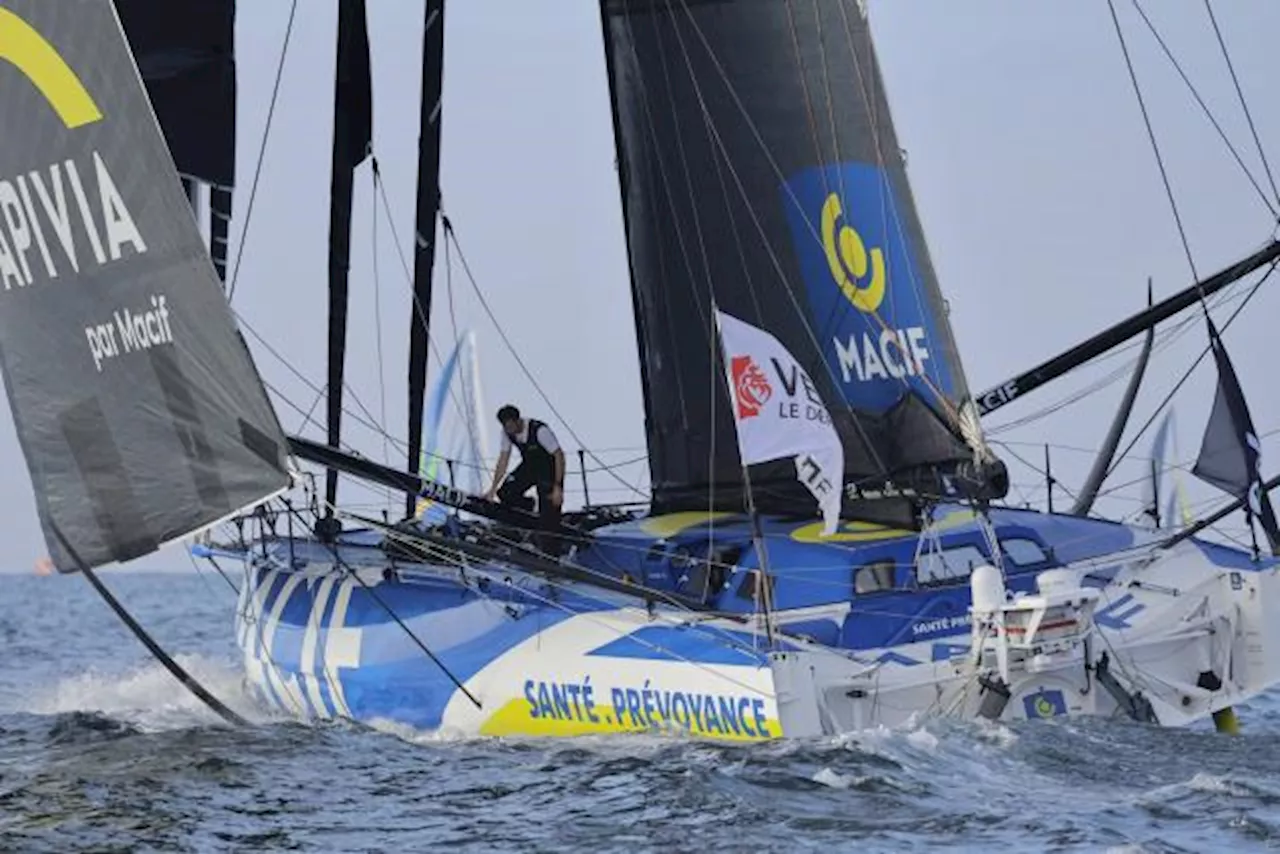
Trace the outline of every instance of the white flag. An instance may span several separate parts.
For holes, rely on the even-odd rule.
[[[770,333],[716,310],[742,462],[748,465],[789,457],[794,458],[798,478],[816,498],[825,520],[824,535],[834,534],[838,526],[844,466],[843,448],[828,411],[808,373],[780,342]]]

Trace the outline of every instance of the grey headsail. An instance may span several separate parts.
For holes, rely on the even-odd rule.
[[[843,441],[846,515],[868,517],[905,497],[999,498],[1007,489],[1007,473],[985,446],[911,194],[867,24],[858,4],[846,2],[787,3],[780,0],[601,0],[645,402],[655,511],[742,506],[742,484],[731,413],[723,391],[710,305],[774,335],[813,378]],[[758,505],[767,512],[796,512],[811,504],[788,462],[776,472],[752,465],[749,475]],[[762,405],[807,411],[790,377],[766,372],[754,392]]]
[[[239,337],[110,0],[0,0],[0,119],[5,129],[0,161],[0,364],[51,555],[60,570],[73,564],[52,532],[54,524],[84,561],[91,566],[138,557],[287,487],[283,435],[247,349]]]

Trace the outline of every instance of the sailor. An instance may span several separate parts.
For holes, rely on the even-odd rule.
[[[503,439],[493,481],[484,499],[492,501],[495,497],[504,505],[532,511],[532,500],[525,495],[531,487],[535,487],[538,498],[538,510],[543,529],[548,533],[541,546],[543,550],[554,554],[560,552],[551,533],[558,529],[563,499],[565,459],[556,437],[550,427],[541,421],[523,418],[517,407],[507,404],[498,410],[497,417],[503,429]],[[513,444],[520,451],[521,461],[504,481]]]

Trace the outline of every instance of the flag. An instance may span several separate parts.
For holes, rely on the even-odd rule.
[[[1212,410],[1193,474],[1203,480],[1243,500],[1250,517],[1261,523],[1273,553],[1280,554],[1280,532],[1270,500],[1263,487],[1261,469],[1261,447],[1237,378],[1223,344],[1211,320],[1207,319],[1211,347],[1218,370],[1218,385]]]
[[[839,523],[844,462],[843,446],[826,407],[809,375],[788,350],[770,333],[716,310],[716,314],[741,459],[744,466],[791,457],[795,462],[798,478],[812,493],[822,511],[825,535],[834,534]]]
[[[1149,477],[1144,481],[1143,500],[1144,513],[1152,519],[1155,527],[1162,529],[1190,525],[1194,520],[1187,502],[1180,471],[1175,462],[1181,458],[1177,443],[1174,412],[1171,408],[1164,416],[1153,440],[1149,463],[1150,467]]]

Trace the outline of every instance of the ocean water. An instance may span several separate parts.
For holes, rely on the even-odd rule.
[[[1239,710],[1243,734],[1220,736],[1207,727],[1166,731],[1125,722],[1053,722],[1001,725],[936,721],[900,731],[876,730],[816,741],[725,747],[689,739],[628,737],[563,740],[443,740],[408,732],[384,732],[343,724],[307,725],[272,717],[244,694],[232,630],[233,590],[217,575],[147,575],[116,572],[101,576],[163,645],[220,697],[251,720],[249,728],[230,728],[205,711],[144,650],[79,577],[0,576],[0,851],[618,851],[672,850],[691,851],[1193,851],[1268,850],[1280,846],[1280,701],[1271,695]]]

